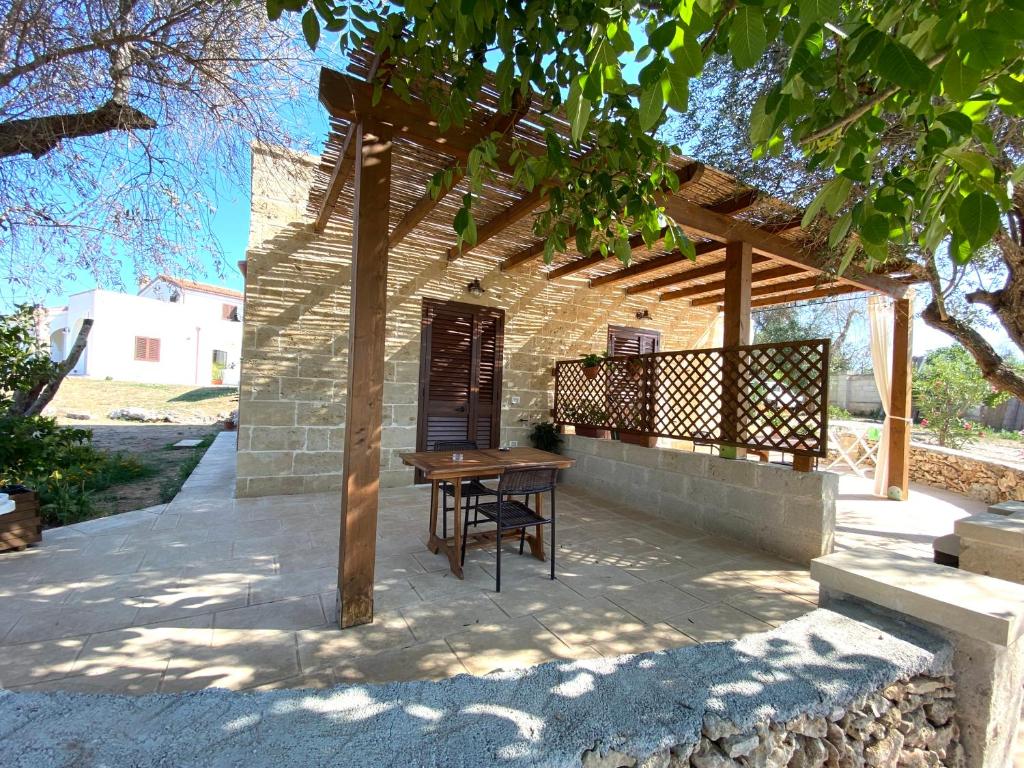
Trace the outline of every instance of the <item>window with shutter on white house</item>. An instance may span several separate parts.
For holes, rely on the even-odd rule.
[[[149,362],[159,362],[160,358],[160,339],[158,338],[135,336],[135,360]]]

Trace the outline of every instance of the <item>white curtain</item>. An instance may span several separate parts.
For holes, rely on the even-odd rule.
[[[723,345],[724,329],[724,313],[721,312],[716,314],[713,320],[711,320],[700,336],[695,341],[690,348],[695,349],[709,349],[718,348]]]
[[[892,301],[877,295],[871,295],[868,300],[868,314],[874,379],[885,413],[885,418],[877,458],[875,473],[874,494],[887,497],[887,488],[886,484],[889,459],[888,442],[889,444],[892,367],[892,355],[894,318]]]

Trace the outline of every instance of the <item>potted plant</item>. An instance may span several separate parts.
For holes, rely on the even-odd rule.
[[[606,423],[608,416],[607,412],[597,403],[591,400],[584,400],[577,406],[565,409],[568,423],[572,423],[575,428],[575,433],[579,436],[603,439],[611,439],[611,431],[598,425]]]
[[[563,440],[558,430],[558,426],[550,422],[536,423],[528,436],[534,448],[549,452],[557,453]]]
[[[651,448],[655,447],[658,437],[643,430],[643,422],[640,413],[634,413],[625,417],[619,422],[617,431],[618,439],[622,442]]]
[[[602,353],[590,353],[582,358],[583,368],[583,373],[586,378],[591,380],[597,377],[600,371],[601,362],[607,357],[607,352]]]

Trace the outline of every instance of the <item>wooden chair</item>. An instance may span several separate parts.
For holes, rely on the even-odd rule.
[[[476,508],[481,497],[496,497],[496,491],[482,483],[479,478],[471,478],[462,481],[461,495],[464,505],[465,518],[468,522],[469,511]],[[454,440],[450,441],[434,441],[434,451],[458,452],[470,450],[478,450],[477,442],[469,440]],[[442,499],[442,538],[447,538],[447,517],[449,510],[449,500],[454,500],[454,485],[448,481],[441,481]],[[474,512],[473,526],[480,524],[478,514]]]
[[[555,491],[557,468],[538,468],[508,471],[500,476],[496,502],[477,503],[477,513],[496,524],[496,592],[500,592],[501,579],[502,533],[510,531],[520,531],[519,554],[523,555],[526,529],[546,525],[550,526],[550,579],[555,580]],[[536,510],[529,507],[527,502],[515,500],[513,496],[529,497],[538,496],[543,493],[550,493],[550,515],[547,519]],[[464,527],[461,558],[464,564],[468,529],[468,520]]]

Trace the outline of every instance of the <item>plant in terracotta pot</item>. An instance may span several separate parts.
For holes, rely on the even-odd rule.
[[[582,358],[584,376],[588,379],[592,379],[596,378],[600,371],[601,363],[607,356],[607,352],[602,353],[590,353]]]
[[[536,423],[528,436],[534,448],[549,452],[557,453],[560,445],[563,441],[556,424],[549,422]]]
[[[619,420],[617,434],[620,442],[649,447],[655,447],[658,437],[648,434],[640,412],[634,412],[624,416]]]
[[[578,405],[566,409],[566,416],[567,422],[575,425],[575,431],[578,436],[606,439],[610,439],[611,435],[610,430],[599,426],[607,422],[608,414],[598,403],[592,400],[583,400]]]

